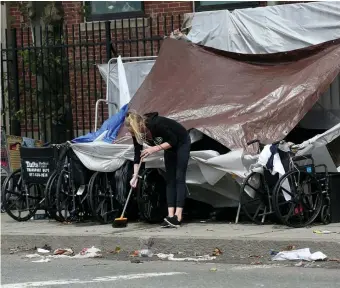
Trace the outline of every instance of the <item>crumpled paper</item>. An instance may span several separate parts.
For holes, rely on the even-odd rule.
[[[70,256],[74,254],[73,250],[69,248],[66,248],[64,249],[59,248],[57,249],[53,252],[54,255],[63,256]]]
[[[85,248],[80,251],[80,253],[72,257],[73,258],[95,258],[102,257],[102,254],[100,254],[101,250],[93,246],[90,248]]]
[[[280,252],[271,259],[274,261],[294,260],[316,261],[319,260],[324,260],[328,257],[326,255],[319,251],[314,253],[311,253],[309,248],[303,248],[305,249],[300,249],[288,251],[284,251]]]

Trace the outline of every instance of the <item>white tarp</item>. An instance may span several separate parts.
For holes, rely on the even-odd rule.
[[[193,43],[233,52],[254,54],[273,53],[293,50],[340,38],[340,2],[328,2],[301,3],[297,4],[279,5],[230,11],[226,10],[194,13],[190,15],[192,27],[187,37]],[[339,75],[313,108],[300,123],[301,127],[309,129],[328,129],[340,121],[340,77]]]
[[[130,102],[131,98],[129,90],[129,86],[128,86],[126,74],[124,64],[123,64],[121,56],[119,56],[117,60],[118,79],[119,83],[119,104],[118,106],[120,110],[122,107]]]
[[[132,98],[152,68],[156,60],[142,60],[144,61],[125,62],[123,64],[125,71],[126,76],[127,84],[129,88],[130,97]],[[120,108],[123,105],[120,96],[120,89],[118,68],[118,64],[110,64],[110,80],[108,88],[109,90],[108,101],[117,103]],[[101,75],[106,83],[108,74],[108,64],[99,64],[98,67]],[[109,116],[111,116],[117,112],[113,105],[109,105]]]
[[[192,42],[219,49],[233,52],[254,54],[273,53],[293,50],[340,38],[340,2],[328,2],[323,2],[305,3],[262,7],[250,9],[243,9],[235,10],[231,12],[227,10],[203,12],[193,14],[192,27],[187,37]]]
[[[258,156],[245,155],[243,150],[239,149],[222,155],[215,151],[208,150],[204,151],[191,151],[189,164],[187,172],[187,184],[196,188],[191,191],[190,197],[212,205],[215,207],[220,207],[237,206],[239,195],[239,184],[242,180],[249,172],[250,168],[256,163]],[[125,144],[112,144],[101,142],[93,142],[91,143],[78,143],[72,144],[72,148],[83,164],[90,170],[102,172],[113,172],[123,165],[126,160],[133,160],[134,156],[134,152],[133,145]],[[314,157],[314,151],[339,137],[340,133],[340,123],[322,134],[300,144],[300,147],[305,147],[309,149],[303,150],[304,153],[311,153]],[[146,159],[146,167],[151,168],[159,168],[164,169],[164,163],[163,152],[159,152]],[[211,192],[207,194],[207,189]]]

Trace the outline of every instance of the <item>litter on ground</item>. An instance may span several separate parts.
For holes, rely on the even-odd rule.
[[[32,263],[44,263],[49,262],[52,260],[45,258],[43,258],[39,260],[32,261]]]
[[[319,251],[312,254],[309,248],[306,248],[302,249],[288,251],[284,251],[280,252],[271,259],[274,261],[293,260],[298,260],[313,261],[324,260],[328,257],[326,255]]]
[[[31,259],[34,258],[38,258],[43,257],[39,254],[35,253],[36,254],[29,254],[24,257]]]
[[[337,233],[335,232],[334,232],[326,230],[314,230],[313,233],[318,234],[328,234]]]
[[[73,256],[74,253],[72,249],[68,248],[64,249],[56,249],[53,253],[53,255],[43,255],[45,256],[35,253],[37,254],[29,254],[24,257],[32,259],[35,258],[41,258],[40,260],[32,261],[32,262],[36,263],[49,262],[51,258],[52,259],[64,258],[71,259],[95,258],[102,257],[101,250],[93,246],[93,247],[89,248],[85,248],[80,251],[81,252]]]
[[[57,249],[52,253],[55,255],[63,255],[70,256],[74,254],[73,250],[69,248],[66,248],[64,249],[59,248]]]
[[[50,251],[42,248],[38,248],[37,251],[39,253],[45,254],[50,253]]]
[[[192,262],[209,261],[214,260],[217,258],[214,256],[206,255],[193,257],[177,258],[174,257],[174,254],[166,254],[160,253],[156,255],[158,256],[157,257],[163,260],[176,261],[194,261]]]

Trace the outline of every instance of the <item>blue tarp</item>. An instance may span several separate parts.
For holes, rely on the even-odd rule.
[[[83,143],[92,142],[97,138],[104,132],[107,131],[107,132],[102,141],[109,143],[112,143],[116,138],[120,128],[124,121],[126,114],[128,110],[128,103],[121,108],[119,112],[108,119],[104,122],[100,129],[95,132],[86,134],[86,135],[78,137],[72,140],[73,143]]]

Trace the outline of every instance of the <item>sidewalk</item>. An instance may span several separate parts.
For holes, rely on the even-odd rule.
[[[265,225],[261,226],[255,225],[216,223],[189,223],[178,229],[162,229],[155,225],[150,225],[143,223],[130,223],[127,228],[114,229],[109,225],[101,225],[89,223],[83,224],[63,224],[55,221],[41,220],[33,220],[26,222],[17,222],[13,220],[6,214],[1,214],[1,254],[8,254],[10,248],[21,247],[29,248],[40,247],[46,244],[50,245],[54,248],[60,248],[71,247],[77,250],[89,246],[95,246],[103,250],[112,250],[117,246],[130,251],[143,248],[143,243],[151,238],[154,242],[153,252],[172,253],[178,251],[201,254],[210,253],[216,247],[228,252],[229,256],[238,257],[242,255],[257,255],[268,254],[269,249],[281,250],[288,245],[293,245],[297,248],[310,248],[314,251],[321,251],[331,256],[340,258],[340,223],[305,228],[293,229],[277,225]],[[335,233],[329,234],[314,234],[313,230],[328,230]]]

